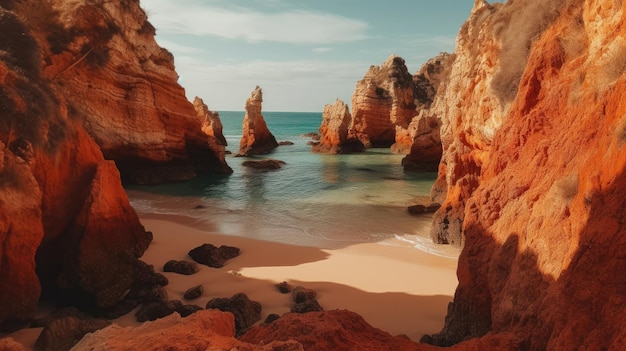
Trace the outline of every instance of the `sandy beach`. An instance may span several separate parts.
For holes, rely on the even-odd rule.
[[[384,242],[359,244],[335,250],[296,246],[232,236],[226,236],[195,228],[193,220],[183,217],[167,217],[167,220],[148,218],[141,218],[146,228],[154,233],[154,240],[142,259],[162,272],[163,264],[171,259],[190,260],[186,252],[204,243],[234,246],[241,248],[241,255],[233,259],[220,269],[203,266],[197,274],[186,276],[173,273],[164,273],[170,281],[168,291],[170,299],[181,299],[185,290],[199,284],[204,286],[204,296],[187,303],[194,303],[204,307],[207,301],[216,297],[229,297],[242,291],[263,305],[263,316],[273,313],[282,314],[288,312],[292,304],[289,295],[279,294],[275,284],[285,281],[294,286],[300,285],[317,291],[319,303],[326,309],[347,309],[359,313],[372,325],[394,335],[404,334],[417,341],[423,334],[439,332],[442,327],[448,304],[452,299],[457,283],[456,276],[456,259],[426,253],[411,246],[391,246]],[[123,325],[134,325],[133,316],[129,315],[116,321]]]

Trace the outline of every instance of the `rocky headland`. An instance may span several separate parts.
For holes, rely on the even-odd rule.
[[[252,92],[249,98],[246,99],[245,106],[245,113],[242,128],[242,137],[240,141],[238,156],[250,156],[268,153],[278,147],[279,145],[274,136],[269,130],[262,114],[262,104],[263,100],[261,88],[257,86]]]

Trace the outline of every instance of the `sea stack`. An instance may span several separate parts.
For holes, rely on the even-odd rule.
[[[362,80],[357,83],[352,98],[352,123],[349,130],[349,137],[358,139],[367,147],[390,147],[395,141],[396,125],[407,128],[412,119],[416,114],[415,110],[413,77],[408,71],[404,59],[392,54],[381,66],[371,66]]]
[[[319,129],[320,138],[319,142],[312,147],[312,151],[322,153],[336,154],[358,152],[362,152],[365,148],[362,142],[357,138],[348,139],[348,131],[351,121],[351,115],[348,106],[342,101],[338,99],[331,105],[326,105],[323,112],[321,125]]]
[[[262,114],[262,89],[257,85],[245,103],[245,114],[242,129],[242,136],[238,156],[249,156],[268,153],[278,147],[278,143],[275,138],[269,130]]]

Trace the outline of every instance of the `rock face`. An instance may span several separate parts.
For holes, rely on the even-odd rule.
[[[267,153],[278,147],[278,143],[267,127],[266,123],[261,112],[262,108],[262,92],[261,88],[257,86],[245,103],[245,114],[242,128],[243,128],[239,151],[238,155],[243,156],[249,156]]]
[[[625,66],[626,3],[600,0],[536,1],[493,3],[477,2],[469,20],[462,29],[457,44],[457,56],[446,93],[438,108],[446,111],[442,129],[445,150],[441,176],[445,178],[447,196],[435,224],[437,237],[455,243],[461,242],[461,235],[449,232],[452,228],[462,233],[464,245],[459,261],[458,276],[459,284],[443,330],[432,339],[438,345],[454,344],[472,336],[488,340],[497,336],[517,341],[520,349],[533,350],[577,349],[616,350],[622,348],[626,338],[624,256],[626,249],[624,221],[626,214],[626,139]]]
[[[395,141],[395,125],[407,128],[415,113],[414,91],[413,76],[408,72],[404,59],[393,54],[380,66],[371,66],[362,80],[357,83],[352,98],[352,120],[349,129],[349,138],[359,139],[366,147],[390,147]]]
[[[338,99],[331,105],[326,105],[323,110],[322,121],[319,131],[320,138],[318,143],[314,144],[312,148],[313,152],[336,154],[359,152],[365,151],[365,147],[361,141],[357,138],[349,139],[348,136],[349,128],[352,118],[347,105],[342,101]]]
[[[202,131],[210,137],[215,139],[219,145],[223,146],[227,146],[227,142],[223,134],[223,126],[220,119],[218,112],[209,111],[208,107],[201,98],[195,96],[193,103],[194,108],[202,124]]]
[[[16,327],[31,317],[34,312],[42,290],[48,297],[58,297],[58,293],[75,298],[74,303],[105,309],[120,300],[133,281],[134,265],[150,243],[151,235],[145,231],[129,203],[120,181],[120,176],[112,161],[107,161],[75,115],[73,104],[57,93],[44,72],[41,58],[45,56],[38,26],[43,25],[32,18],[32,31],[21,22],[20,18],[31,18],[32,12],[44,9],[21,2],[8,2],[0,5],[0,30],[3,34],[0,47],[3,53],[0,65],[0,194],[0,273],[0,329],[7,330]],[[50,18],[36,17],[42,21]]]
[[[109,1],[71,2],[56,0],[33,5],[28,2],[16,2],[16,9],[28,22],[41,48],[44,62],[43,75],[51,84],[53,89],[66,97],[71,115],[82,122],[84,128],[95,140],[106,158],[114,160],[125,182],[156,183],[189,179],[199,172],[232,172],[225,162],[219,142],[204,133],[193,106],[185,97],[184,89],[178,84],[172,56],[168,51],[159,47],[154,40],[155,31],[137,1]]]
[[[237,349],[241,350],[262,351],[282,350],[287,351],[299,351],[303,350],[301,345],[294,341],[264,342],[256,345],[234,339],[234,319],[232,314],[215,310],[208,310],[195,313],[183,319],[177,313],[153,322],[147,322],[138,327],[120,327],[116,325],[108,327],[86,336],[73,348],[77,350],[90,350],[94,349],[119,350],[150,350],[163,349],[164,345],[169,350],[226,350]]]

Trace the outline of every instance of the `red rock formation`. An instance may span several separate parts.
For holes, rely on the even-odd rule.
[[[626,87],[626,25],[626,3],[600,0],[571,0],[567,1],[530,1],[488,5],[478,2],[459,39],[459,56],[452,74],[460,80],[461,67],[470,68],[462,73],[472,82],[450,81],[459,105],[451,104],[445,121],[448,192],[445,206],[460,209],[465,246],[459,260],[459,284],[442,333],[433,337],[437,344],[455,343],[471,337],[493,338],[495,334],[518,342],[519,349],[529,350],[622,349],[626,339],[624,256],[626,245],[624,222],[626,215],[626,137],[626,104],[624,98]],[[523,68],[508,64],[522,57]],[[514,47],[522,50],[523,56],[509,50]],[[472,33],[484,40],[474,43]]]
[[[295,340],[301,343],[305,350],[410,350],[418,350],[418,345],[406,337],[398,336],[394,337],[387,333],[371,326],[358,314],[348,311],[333,310],[335,311],[313,312],[303,314],[291,313],[285,315],[268,325],[254,327],[241,337],[242,341],[256,344],[266,340]]]
[[[240,341],[234,338],[235,327],[233,314],[216,310],[203,310],[182,319],[177,313],[153,322],[147,322],[138,327],[121,327],[114,325],[100,330],[85,337],[73,348],[77,350],[106,349],[111,351],[118,350],[150,350],[165,349],[174,351],[181,350],[239,350],[262,351],[282,350],[287,351],[302,351],[302,346],[296,341],[281,341],[273,342],[268,340],[254,344]]]
[[[360,140],[356,139],[348,139],[348,129],[351,122],[351,117],[348,106],[342,101],[337,99],[334,104],[325,106],[322,116],[322,122],[319,130],[320,138],[319,142],[312,147],[312,151],[316,152],[334,154],[358,152],[364,151],[364,146]]]
[[[193,103],[196,113],[202,124],[202,131],[208,136],[217,140],[218,144],[223,146],[227,146],[227,142],[223,134],[223,126],[220,119],[218,112],[214,112],[209,110],[207,105],[203,101],[200,97],[195,97]]]
[[[107,307],[121,298],[132,281],[133,264],[147,247],[151,237],[144,229],[130,205],[121,184],[118,171],[110,161],[105,161],[98,147],[74,117],[72,107],[62,95],[56,93],[47,80],[42,76],[41,55],[37,39],[15,14],[4,8],[20,9],[25,4],[6,2],[0,10],[0,30],[3,34],[0,47],[4,54],[0,63],[0,140],[2,144],[0,148],[0,241],[2,245],[0,251],[0,329],[12,329],[32,315],[39,299],[41,287],[52,294],[61,288],[93,305]],[[35,273],[36,265],[39,277]]]
[[[414,91],[413,79],[406,66],[404,59],[392,54],[381,66],[371,66],[361,81],[357,82],[352,98],[352,120],[349,130],[349,138],[357,138],[367,147],[390,147],[395,141],[396,125],[406,128],[415,114]]]
[[[245,114],[243,122],[243,132],[238,155],[243,156],[248,156],[267,153],[278,147],[278,143],[267,127],[266,123],[261,112],[262,108],[262,92],[261,88],[257,86],[245,103]]]
[[[42,49],[45,63],[43,75],[52,83],[53,89],[67,98],[73,117],[82,120],[84,127],[102,149],[105,158],[115,160],[125,181],[141,183],[153,183],[188,179],[200,172],[231,172],[219,150],[215,150],[216,142],[203,133],[192,104],[186,99],[184,89],[178,84],[172,56],[168,51],[159,47],[154,39],[154,30],[137,1],[112,1],[69,2],[62,0],[53,0],[33,5],[29,2],[17,2],[16,9],[28,22]]]

